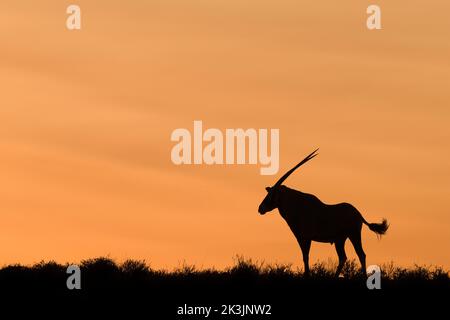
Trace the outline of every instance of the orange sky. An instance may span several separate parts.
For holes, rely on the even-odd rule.
[[[230,265],[235,254],[273,262],[300,264],[301,254],[293,236],[277,212],[261,217],[256,210],[265,193],[264,188],[316,147],[320,147],[320,155],[286,181],[286,185],[315,194],[327,203],[346,201],[355,205],[371,223],[387,217],[392,225],[387,236],[380,241],[364,227],[363,240],[369,264],[393,261],[407,266],[414,263],[450,266],[450,147],[450,37],[449,1],[375,1],[382,9],[382,31],[368,31],[365,26],[367,1],[311,1],[287,0],[269,1],[243,0],[75,1],[82,8],[82,31],[68,31],[65,27],[67,1],[4,0],[0,2],[0,210],[0,264],[54,259],[63,263],[106,254],[121,260],[127,258],[145,259],[155,267],[174,267],[184,260],[202,267]],[[170,159],[170,133],[177,128],[192,128],[193,120],[202,120],[205,128],[280,128],[280,173],[275,176],[260,176],[259,166],[174,166]],[[313,243],[310,260],[336,258],[333,246]],[[356,258],[353,248],[347,243],[348,257]]]

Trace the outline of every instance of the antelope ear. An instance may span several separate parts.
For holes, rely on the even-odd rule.
[[[267,192],[270,192],[271,188],[272,187],[267,187],[265,188]]]

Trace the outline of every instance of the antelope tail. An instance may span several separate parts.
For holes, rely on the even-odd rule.
[[[363,217],[363,223],[367,225],[371,231],[375,232],[378,236],[384,235],[389,227],[389,225],[387,219],[383,219],[381,223],[368,223]]]

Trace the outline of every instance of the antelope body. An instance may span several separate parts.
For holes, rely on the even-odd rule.
[[[280,214],[285,220],[299,243],[302,252],[305,271],[306,276],[309,274],[309,252],[312,241],[330,243],[335,245],[339,260],[339,264],[335,275],[339,275],[347,258],[344,249],[345,242],[348,237],[352,242],[361,264],[362,272],[366,273],[366,256],[362,247],[361,236],[362,225],[365,224],[374,232],[378,235],[384,234],[389,227],[386,218],[380,223],[368,223],[356,208],[350,204],[344,203],[329,205],[322,202],[316,196],[298,191],[287,187],[282,184],[287,177],[299,167],[317,155],[317,149],[297,165],[280,178],[274,186],[266,188],[267,193],[258,210],[261,215],[278,208]]]

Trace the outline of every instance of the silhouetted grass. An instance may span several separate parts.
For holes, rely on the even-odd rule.
[[[301,269],[294,269],[291,265],[283,264],[268,264],[239,256],[236,256],[234,265],[223,270],[209,269],[198,269],[193,265],[184,263],[172,271],[152,269],[145,261],[127,260],[122,263],[117,263],[111,259],[106,257],[84,260],[79,264],[81,271],[83,289],[100,288],[106,288],[131,285],[136,286],[146,286],[154,283],[175,282],[181,284],[190,282],[229,283],[244,283],[271,285],[276,285],[280,282],[307,283],[317,281],[335,283],[344,285],[354,282],[365,282],[360,273],[359,264],[353,260],[348,261],[343,269],[340,279],[335,277],[336,262],[330,261],[315,263],[311,268],[311,275],[306,278]],[[0,287],[16,287],[20,285],[34,287],[43,282],[47,283],[46,288],[65,288],[65,282],[68,276],[66,270],[69,264],[64,265],[52,261],[48,262],[40,262],[32,266],[12,265],[4,266],[0,271]],[[383,288],[417,285],[435,287],[448,287],[450,283],[449,272],[440,267],[415,265],[411,268],[395,266],[392,262],[381,266]]]
[[[127,260],[122,263],[117,263],[109,258],[101,257],[82,261],[79,265],[81,270],[81,290],[68,290],[66,286],[68,264],[63,265],[53,262],[41,262],[31,266],[11,265],[3,267],[0,271],[0,287],[3,293],[7,292],[9,298],[54,301],[59,303],[76,302],[85,307],[103,303],[113,307],[132,305],[151,305],[162,310],[171,310],[185,303],[221,304],[226,303],[268,303],[281,306],[277,309],[287,313],[299,301],[308,304],[323,300],[336,304],[339,299],[349,299],[353,297],[373,299],[393,299],[399,295],[426,296],[434,294],[449,296],[450,290],[450,279],[448,271],[438,267],[415,266],[411,268],[398,267],[391,263],[382,265],[381,290],[368,290],[366,284],[366,278],[359,273],[359,264],[354,261],[347,262],[339,279],[334,276],[336,263],[332,261],[315,263],[311,268],[311,275],[307,278],[301,270],[285,264],[267,264],[237,256],[233,265],[222,270],[210,269],[197,269],[194,265],[184,264],[172,271],[152,269],[145,261]]]

